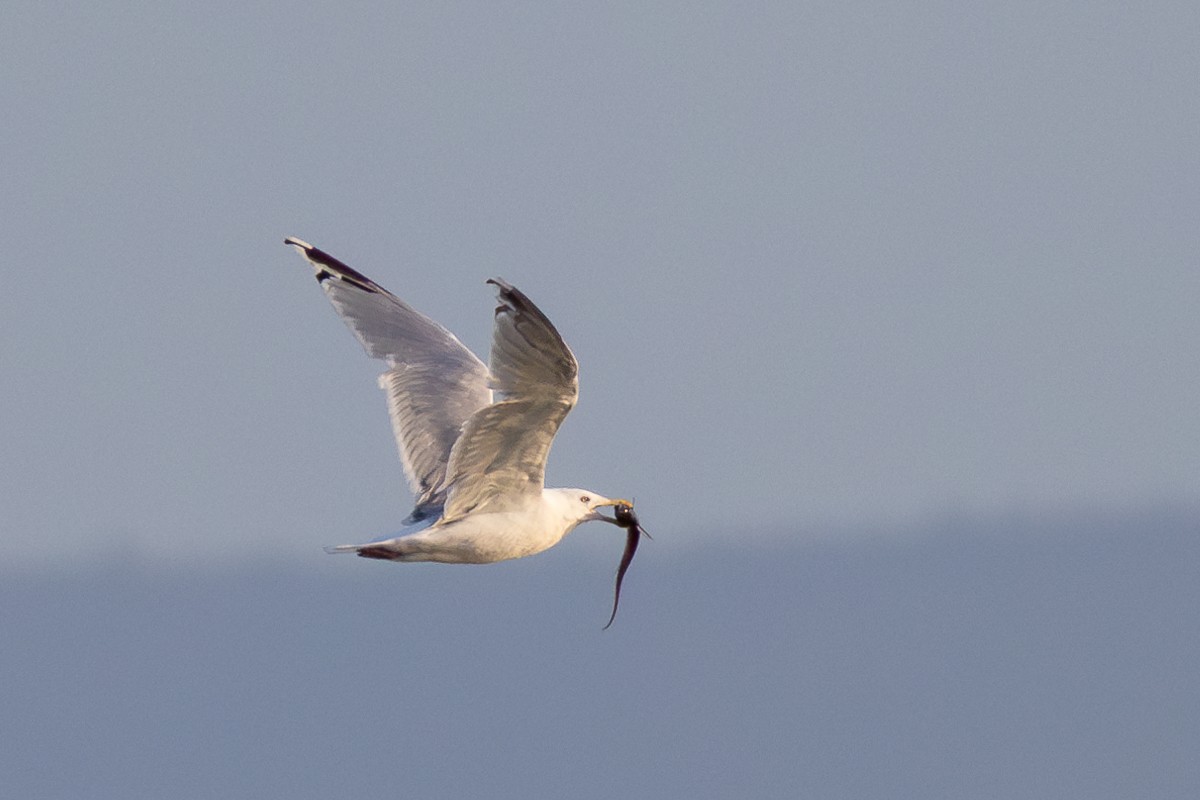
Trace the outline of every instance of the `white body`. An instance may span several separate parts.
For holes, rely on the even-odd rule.
[[[589,519],[608,519],[593,512],[595,501],[610,503],[607,499],[573,489],[544,489],[542,502],[529,503],[525,507],[501,512],[476,513],[457,520],[446,522],[440,518],[422,520],[402,530],[398,536],[365,545],[345,545],[333,548],[334,552],[356,552],[367,550],[368,556],[404,562],[427,561],[447,563],[490,563],[532,555],[554,546],[580,523]],[[587,504],[580,502],[581,495],[594,501]],[[587,513],[582,514],[576,509],[586,509]]]

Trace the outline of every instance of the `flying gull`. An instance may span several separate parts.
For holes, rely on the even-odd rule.
[[[331,546],[327,551],[402,562],[489,563],[532,555],[552,547],[583,521],[601,520],[627,529],[627,545],[618,574],[613,611],[614,618],[622,579],[642,531],[629,501],[582,489],[544,487],[545,464],[554,436],[578,397],[578,362],[548,318],[520,291],[500,278],[487,281],[498,289],[489,366],[484,364],[449,331],[354,269],[300,239],[284,239],[312,265],[315,276],[339,315],[373,358],[384,360],[389,368],[380,376],[403,468],[417,503],[398,534],[366,543]],[[599,513],[602,507],[615,507],[615,519]]]

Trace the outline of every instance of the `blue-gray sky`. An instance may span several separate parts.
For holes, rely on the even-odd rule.
[[[1200,331],[1197,6],[1185,3],[624,3],[60,4],[13,1],[0,6],[0,204],[6,281],[0,295],[0,785],[25,797],[462,797],[1197,797],[1200,699],[1196,688],[1200,445],[1195,350]],[[634,498],[653,535],[632,566],[618,623],[601,635],[620,541],[609,526],[587,525],[545,555],[484,568],[378,564],[324,556],[319,546],[391,532],[410,505],[370,363],[282,237],[295,234],[346,260],[448,326],[482,355],[490,336],[492,275],[519,285],[555,320],[582,363],[582,398],[551,453],[550,481]]]
[[[1187,4],[653,4],[443,4],[80,6],[6,3],[2,69],[6,289],[0,296],[3,427],[0,500],[10,560],[82,559],[114,546],[158,556],[305,547],[389,530],[408,504],[371,365],[281,239],[296,234],[336,254],[446,324],[474,349],[486,349],[492,300],[484,279],[499,274],[525,289],[558,324],[582,362],[582,398],[551,456],[550,481],[635,497],[679,544],[739,526],[742,536],[912,519],[947,509],[1124,505],[1197,499],[1198,215],[1195,7]]]

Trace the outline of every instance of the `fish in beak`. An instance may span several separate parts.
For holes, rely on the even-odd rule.
[[[601,514],[598,509],[608,507],[620,508],[621,506],[632,507],[632,502],[621,498],[613,499],[601,498],[592,504],[592,512],[586,517],[586,521],[604,521],[616,525],[620,525],[617,519]]]
[[[608,629],[615,619],[619,603],[620,592],[624,576],[630,565],[639,543],[640,539],[644,534],[649,539],[649,534],[642,528],[630,502],[622,500],[614,503],[615,517],[611,522],[627,530],[627,536],[625,549],[619,564],[616,578],[613,609],[608,623],[604,626],[604,630]]]

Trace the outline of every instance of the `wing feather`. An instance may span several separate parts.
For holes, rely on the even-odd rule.
[[[554,437],[578,397],[578,364],[571,351],[547,317],[523,293],[500,279],[488,281],[497,287],[499,303],[495,313],[490,361],[491,384],[498,401],[475,412],[463,427],[463,431],[451,451],[447,475],[445,519],[449,521],[478,510],[505,511],[540,493],[544,485],[545,465]]]
[[[493,401],[486,366],[448,330],[419,312],[365,276],[310,244],[290,237],[284,241],[295,248],[312,264],[317,279],[337,312],[372,358],[384,360],[390,368],[378,380],[386,395],[391,422],[405,474],[419,506],[440,501],[451,451],[467,419]]]

